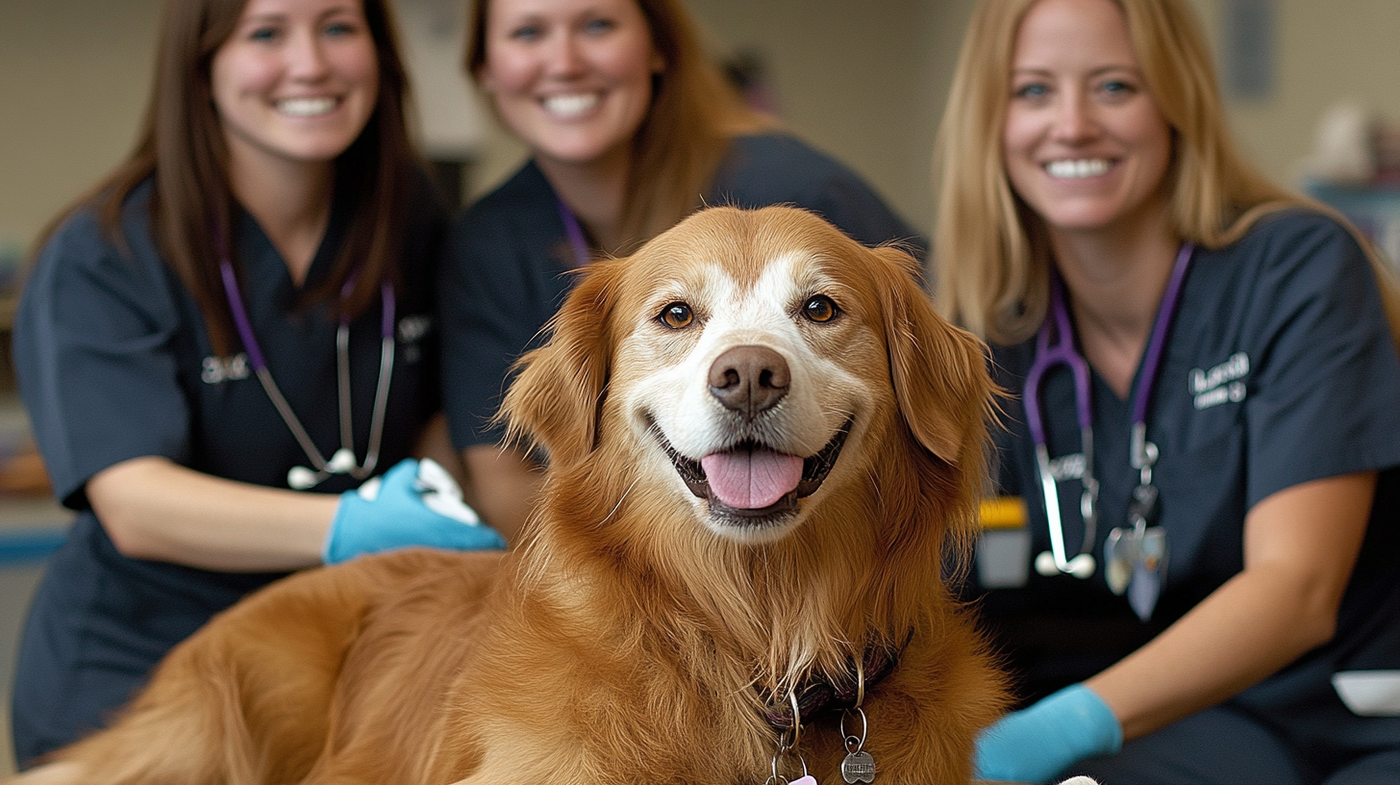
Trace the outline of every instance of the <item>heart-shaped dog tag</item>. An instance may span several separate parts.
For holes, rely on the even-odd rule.
[[[858,782],[873,783],[875,775],[875,767],[872,755],[862,750],[847,754],[841,765],[842,778],[849,785],[854,785]]]

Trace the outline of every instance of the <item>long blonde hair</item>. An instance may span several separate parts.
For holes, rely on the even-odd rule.
[[[1035,0],[980,0],[964,38],[935,149],[935,184],[940,198],[934,242],[938,306],[943,315],[994,343],[1018,343],[1033,334],[1042,322],[1048,303],[1049,240],[1043,222],[1013,191],[1006,176],[1002,142],[1015,40],[1020,22]],[[1400,285],[1371,245],[1335,211],[1273,185],[1242,157],[1229,134],[1212,61],[1199,26],[1186,0],[1113,0],[1124,13],[1130,39],[1150,95],[1173,131],[1170,217],[1177,236],[1212,249],[1238,241],[1261,216],[1290,207],[1304,207],[1326,213],[1346,225],[1362,244],[1374,268],[1393,333],[1400,342]]]
[[[680,0],[634,0],[645,17],[654,47],[664,63],[664,70],[654,78],[651,106],[633,138],[633,152],[622,213],[623,247],[609,251],[624,252],[674,225],[699,206],[729,146],[732,136],[774,128],[776,123],[746,108],[738,93],[706,54],[697,24]],[[490,0],[470,0],[470,29],[465,56],[466,71],[477,81],[487,59],[486,27]]]

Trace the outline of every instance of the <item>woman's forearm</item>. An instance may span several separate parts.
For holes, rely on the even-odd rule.
[[[97,474],[87,484],[86,493],[109,536],[123,554],[135,558],[166,561],[204,569],[241,572],[290,570],[320,564],[321,547],[339,501],[338,496],[268,488],[215,477],[183,467],[161,457],[143,457],[122,462]]]
[[[1299,613],[1295,589],[1287,573],[1262,569],[1240,573],[1146,646],[1085,683],[1105,700],[1122,725],[1125,740],[1142,736],[1190,714],[1220,702],[1259,681],[1331,636],[1318,634],[1317,618],[1305,618]]]
[[[1254,684],[1331,638],[1340,602],[1365,531],[1375,484],[1374,472],[1318,480],[1281,491],[1258,503],[1246,519],[1245,568],[1147,645],[1085,683],[1106,702],[1123,727],[1125,740],[1142,736],[1183,717],[1224,700]]]

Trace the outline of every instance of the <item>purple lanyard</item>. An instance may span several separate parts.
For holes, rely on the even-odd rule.
[[[1086,541],[1081,553],[1092,544],[1096,513],[1098,484],[1093,474],[1091,389],[1088,363],[1074,346],[1074,333],[1060,279],[1052,267],[1050,285],[1050,310],[1037,335],[1035,359],[1027,375],[1023,399],[1029,429],[1036,449],[1043,491],[1052,525],[1051,532],[1057,564],[1066,564],[1062,530],[1059,525],[1058,496],[1055,490],[1055,478],[1051,476],[1047,442],[1039,396],[1044,375],[1054,364],[1063,363],[1070,367],[1074,379],[1076,406],[1084,465],[1083,475],[1084,494],[1081,505],[1086,524]],[[1169,281],[1161,302],[1144,356],[1141,377],[1134,395],[1130,462],[1133,468],[1141,472],[1141,485],[1151,485],[1151,468],[1157,456],[1156,446],[1146,440],[1146,414],[1169,330],[1179,303],[1181,290],[1195,245],[1187,241],[1178,250]],[[1051,343],[1051,333],[1055,333],[1056,343]]]
[[[574,267],[584,267],[591,261],[591,255],[584,231],[576,215],[561,198],[556,195],[556,199],[560,216],[565,229],[566,235],[574,255]]]
[[[344,473],[361,480],[371,475],[377,463],[381,446],[394,356],[395,301],[392,284],[386,280],[382,285],[381,360],[365,462],[360,465],[354,455],[349,372],[349,317],[342,315],[337,328],[338,399],[341,445],[329,462],[319,450],[274,381],[253,331],[227,251],[222,232],[215,229],[216,248],[220,256],[220,271],[231,313],[252,368],[269,398],[307,456],[312,468],[294,467],[288,474],[289,486],[298,489],[308,489],[333,474]],[[345,282],[340,293],[342,304],[353,288],[354,276]]]

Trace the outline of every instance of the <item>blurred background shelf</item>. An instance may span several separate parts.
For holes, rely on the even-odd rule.
[[[1309,181],[1304,187],[1307,194],[1339,211],[1356,225],[1379,248],[1394,271],[1400,274],[1400,183],[1394,183],[1351,186]]]

